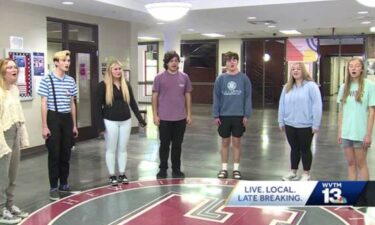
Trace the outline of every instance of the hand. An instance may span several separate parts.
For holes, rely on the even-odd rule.
[[[44,129],[43,127],[42,134],[43,139],[48,139],[51,135],[51,133],[48,127],[45,127]]]
[[[218,126],[221,125],[221,121],[220,118],[215,118],[214,120],[214,124]]]
[[[158,126],[160,125],[160,117],[158,116],[154,116],[153,119],[155,125]]]
[[[342,138],[340,134],[338,134],[337,137],[337,142],[338,144],[342,144]]]
[[[141,127],[146,127],[147,125],[148,124],[144,121],[141,121],[140,124]]]
[[[284,132],[285,128],[285,126],[280,126],[279,129],[281,132]]]
[[[74,126],[73,129],[73,135],[76,139],[78,136],[78,130],[76,126]]]
[[[247,117],[243,117],[242,121],[242,125],[245,127],[246,127],[248,122],[248,118]]]
[[[363,148],[366,149],[370,147],[371,143],[371,136],[370,135],[366,135],[363,140]]]
[[[315,128],[313,128],[312,131],[313,134],[315,134],[319,132],[319,129]]]
[[[191,116],[187,116],[186,121],[187,125],[190,126],[191,126],[192,122],[192,120]]]

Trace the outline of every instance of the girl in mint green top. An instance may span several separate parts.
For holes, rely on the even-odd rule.
[[[370,146],[375,114],[375,88],[374,83],[365,79],[363,74],[364,64],[362,60],[357,58],[354,58],[348,62],[348,72],[344,84],[340,87],[338,95],[337,102],[340,103],[340,111],[338,121],[338,133],[337,142],[343,146],[348,165],[348,180],[369,180],[369,173],[367,163],[367,151]]]

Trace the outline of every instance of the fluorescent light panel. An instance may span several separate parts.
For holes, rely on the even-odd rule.
[[[75,3],[71,1],[63,1],[62,4],[67,5],[72,5]]]
[[[159,40],[159,38],[153,37],[143,36],[138,37],[139,40]]]
[[[214,33],[202,33],[203,36],[212,37],[225,37],[225,35]]]
[[[284,34],[290,35],[295,34],[300,34],[302,33],[296,30],[280,30],[278,31]]]

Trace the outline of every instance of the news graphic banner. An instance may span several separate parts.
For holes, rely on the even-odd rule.
[[[239,181],[228,198],[225,205],[229,207],[254,206],[327,206],[331,205],[342,206],[375,206],[375,199],[374,195],[375,191],[375,181],[365,182],[367,181],[291,181],[287,182],[283,181]]]

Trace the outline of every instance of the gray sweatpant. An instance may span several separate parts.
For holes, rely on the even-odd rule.
[[[14,124],[11,128],[4,132],[5,139],[8,145],[12,150],[12,152],[0,158],[0,210],[4,207],[11,208],[13,205],[15,185],[15,181],[20,160],[20,140],[19,127]]]

